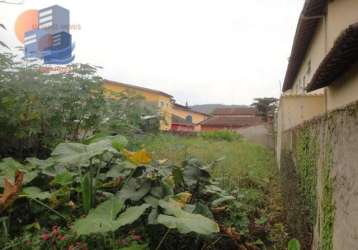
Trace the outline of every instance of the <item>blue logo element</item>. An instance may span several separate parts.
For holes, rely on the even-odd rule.
[[[66,9],[57,5],[52,6],[38,11],[38,26],[34,29],[25,33],[24,43],[25,47],[25,59],[42,59],[45,64],[68,64],[74,60],[74,55],[72,55],[75,46],[72,43],[72,37],[70,33],[70,15],[69,10]]]

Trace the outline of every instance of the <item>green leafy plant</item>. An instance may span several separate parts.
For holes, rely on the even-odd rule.
[[[7,53],[0,53],[0,140],[4,143],[0,144],[0,157],[11,156],[22,160],[29,156],[37,156],[45,159],[58,143],[66,141],[77,142],[84,141],[96,133],[104,133],[110,136],[116,134],[128,134],[142,132],[143,117],[157,115],[157,109],[146,102],[142,97],[132,96],[127,93],[122,93],[118,96],[108,96],[102,87],[103,79],[97,75],[97,68],[87,64],[72,64],[68,73],[51,73],[42,72],[40,65],[28,64],[18,60],[14,55]]]
[[[134,206],[127,209],[122,213],[120,213],[125,207],[124,203],[121,199],[117,198],[111,198],[101,204],[93,210],[92,209],[86,218],[75,221],[73,228],[79,235],[87,235],[97,233],[102,233],[113,232],[124,225],[131,224],[141,216],[149,206],[148,204],[144,204],[140,206]]]
[[[166,214],[166,215],[162,214],[158,216],[158,223],[162,224],[171,229],[177,229],[181,233],[185,234],[190,232],[194,232],[199,234],[208,235],[219,232],[219,228],[217,223],[216,223],[210,219],[199,214],[194,214],[187,212],[183,210],[177,205],[175,201],[171,200],[167,201],[161,200],[159,202],[159,206],[163,208]]]
[[[295,239],[293,239],[289,241],[288,244],[288,250],[299,250],[301,249],[299,241]]]

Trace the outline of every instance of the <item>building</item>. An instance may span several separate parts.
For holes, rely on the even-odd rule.
[[[207,114],[202,112],[196,111],[187,106],[179,105],[181,104],[174,103],[173,106],[173,111],[172,109],[173,115],[174,115],[183,119],[184,119],[195,126],[195,131],[200,131],[200,123],[210,118],[210,115]]]
[[[327,0],[306,0],[298,23],[284,82],[278,115],[279,122],[278,126],[285,130],[292,128],[305,121],[311,119],[324,113],[329,112],[344,106],[358,99],[358,74],[356,73],[358,68],[357,62],[358,52],[358,18],[357,14],[358,6],[358,1],[354,0],[329,1]]]
[[[161,120],[160,125],[160,130],[168,131],[172,128],[172,124],[173,104],[174,103],[173,96],[170,95],[161,91],[156,90],[138,86],[107,80],[105,80],[103,85],[106,92],[109,94],[126,92],[130,94],[143,96],[148,103],[150,103],[159,108],[160,114],[163,119]]]
[[[189,119],[185,119],[181,117],[174,114],[172,116],[171,131],[174,132],[184,133],[193,132],[195,131],[195,124],[192,123]]]
[[[202,131],[223,130],[223,129],[236,130],[246,127],[254,126],[263,123],[262,117],[256,115],[256,109],[243,107],[236,108],[220,108],[213,110],[212,117],[200,123]]]

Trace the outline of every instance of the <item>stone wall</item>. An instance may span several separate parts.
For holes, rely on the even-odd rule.
[[[358,103],[354,103],[343,108],[315,118],[289,130],[284,131],[280,136],[280,153],[280,169],[289,225],[290,237],[299,239],[304,249],[337,250],[345,250],[358,249]]]

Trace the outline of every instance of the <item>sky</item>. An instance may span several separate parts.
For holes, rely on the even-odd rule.
[[[58,4],[70,10],[71,25],[78,28],[70,30],[76,46],[74,53],[76,57],[75,62],[95,64],[104,68],[98,73],[104,78],[125,83],[156,89],[173,95],[177,102],[191,105],[212,103],[219,104],[251,104],[255,97],[264,97],[279,96],[286,69],[299,14],[305,0],[140,0],[24,0],[22,5],[5,5],[0,3],[0,22],[6,25],[8,31],[0,33],[0,39],[13,46],[19,45],[14,32],[14,26],[17,16],[27,9],[39,9]]]

